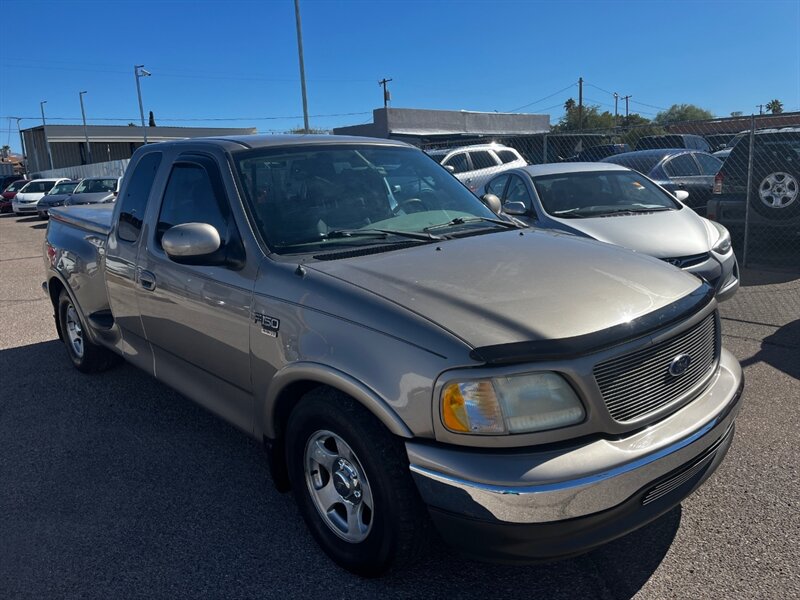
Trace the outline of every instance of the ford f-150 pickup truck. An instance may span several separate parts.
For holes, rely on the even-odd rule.
[[[339,564],[361,575],[377,575],[417,557],[435,531],[467,556],[511,562],[565,557],[586,551],[645,524],[674,507],[714,472],[730,446],[743,383],[740,364],[722,346],[715,296],[707,283],[662,261],[588,239],[524,227],[485,206],[441,166],[420,151],[400,142],[331,136],[254,136],[151,144],[135,151],[114,206],[53,208],[45,242],[46,288],[70,360],[83,372],[101,371],[121,357],[264,442],[275,485],[293,492],[303,518],[323,550]]]

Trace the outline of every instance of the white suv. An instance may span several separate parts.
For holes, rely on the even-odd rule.
[[[427,150],[427,154],[449,170],[474,193],[478,193],[492,176],[507,169],[526,166],[527,163],[517,150],[500,144],[492,143],[449,149]]]

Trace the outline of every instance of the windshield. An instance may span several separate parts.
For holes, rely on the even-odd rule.
[[[17,181],[9,185],[4,191],[11,192],[16,192],[29,183],[27,180],[20,180],[22,181]]]
[[[535,177],[533,181],[542,204],[546,212],[557,217],[568,218],[582,218],[634,212],[649,212],[663,210],[677,210],[681,206],[657,186],[638,173],[630,171],[600,171],[598,172],[570,173]]]
[[[22,188],[19,193],[45,193],[49,191],[54,185],[56,181],[40,180],[36,180],[29,183]]]
[[[111,179],[85,179],[78,184],[74,191],[75,194],[88,193],[93,193],[112,192],[116,190],[117,183],[117,179],[113,178]]]
[[[48,194],[48,195],[69,194],[74,190],[76,186],[76,182],[63,182],[54,186]]]
[[[410,148],[374,145],[352,145],[348,144],[255,150],[237,155],[237,169],[256,225],[269,246],[278,253],[311,252],[334,247],[386,243],[393,238],[391,231],[406,243],[413,236],[419,244],[430,238],[425,228],[451,223],[457,229],[497,229],[497,225],[469,217],[491,219],[497,217],[451,175],[422,152]],[[366,235],[367,230],[389,232],[384,236]],[[364,229],[364,235],[340,234]],[[437,234],[450,233],[437,230]]]

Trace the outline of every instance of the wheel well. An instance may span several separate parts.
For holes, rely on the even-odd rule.
[[[59,338],[63,340],[62,332],[59,321],[58,308],[58,304],[61,293],[65,288],[62,282],[56,277],[51,277],[47,285],[48,292],[53,308],[53,314]]]
[[[276,398],[272,414],[272,418],[275,435],[273,439],[264,438],[264,445],[267,452],[269,465],[274,484],[278,490],[282,492],[289,491],[290,487],[287,469],[284,444],[286,427],[291,412],[301,398],[311,390],[322,387],[330,387],[315,381],[305,380],[293,382],[285,387]]]

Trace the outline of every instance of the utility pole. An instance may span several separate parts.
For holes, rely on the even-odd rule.
[[[83,99],[83,95],[87,93],[86,91],[80,91],[79,94],[82,116],[85,139],[87,155],[87,163],[90,164],[93,162],[88,134],[84,105]]]
[[[299,0],[294,0],[296,21],[297,38],[299,62],[301,83],[304,124],[304,133],[309,133],[309,123],[307,103],[306,81],[305,78],[304,60],[302,36],[301,19],[299,5]]]
[[[629,100],[632,96],[631,95],[627,95],[622,98],[625,100],[625,113],[626,125],[628,124],[629,110]]]
[[[755,105],[759,108],[759,115],[763,115],[763,110],[764,104],[757,104],[759,105]]]
[[[144,69],[144,65],[135,65],[134,69],[140,113],[141,125],[143,132],[143,141],[146,146],[147,142],[147,128],[145,127],[143,107],[140,83],[140,78],[151,76],[151,73]]]
[[[579,77],[578,86],[579,84],[579,91],[578,114],[578,130],[582,132],[582,128],[583,124],[582,122],[583,106],[583,81],[582,77]]]
[[[378,82],[383,88],[384,108],[388,108],[388,104],[391,98],[390,92],[387,88],[387,84],[393,80],[390,78],[388,79],[384,78]]]
[[[615,111],[614,115],[615,121],[615,127],[619,126],[618,125],[618,106],[619,94],[615,91],[613,94],[615,102]]]
[[[49,164],[49,168],[53,170],[53,163],[51,149],[46,129],[46,123],[44,109],[44,105],[48,101],[41,101],[40,105],[43,127],[43,129],[45,140],[48,158]]]
[[[23,135],[22,135],[20,126],[20,122],[22,119],[17,117],[16,119],[18,132],[20,138],[21,150],[23,158],[25,162],[26,173],[27,171],[27,160],[24,141]]]

